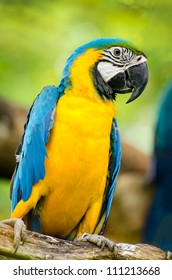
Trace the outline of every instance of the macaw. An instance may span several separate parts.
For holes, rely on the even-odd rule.
[[[172,251],[172,205],[171,201],[172,187],[172,80],[170,80],[163,94],[163,98],[159,109],[157,121],[155,130],[154,149],[152,160],[152,164],[150,174],[151,181],[155,187],[152,203],[147,217],[144,231],[143,240],[144,242],[155,245],[163,250],[167,250]]]
[[[85,233],[94,233],[103,234],[108,219],[120,166],[121,150],[120,136],[116,119],[116,110],[114,101],[117,93],[132,93],[128,103],[134,100],[143,92],[148,80],[147,59],[143,52],[138,50],[131,42],[118,38],[102,38],[90,42],[76,49],[68,59],[63,71],[61,80],[57,86],[46,86],[36,98],[29,112],[24,129],[24,133],[16,153],[17,164],[11,182],[11,188],[12,210],[11,219],[23,219],[27,229],[60,238],[72,240],[79,237]]]

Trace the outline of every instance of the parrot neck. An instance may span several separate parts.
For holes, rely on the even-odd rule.
[[[87,51],[82,55],[78,56],[78,57],[74,62],[71,68],[70,69],[70,82],[71,86],[70,86],[69,90],[70,92],[71,90],[73,95],[87,98],[87,99],[98,100],[102,99],[95,86],[93,82],[93,77],[92,73],[93,71],[93,67],[97,61],[101,58],[101,50],[90,49]]]

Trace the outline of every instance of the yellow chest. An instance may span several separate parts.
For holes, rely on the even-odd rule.
[[[47,147],[48,159],[45,160],[46,174],[44,181],[45,187],[49,189],[49,193],[45,199],[41,212],[41,220],[43,232],[49,234],[64,238],[76,225],[83,216],[93,201],[98,197],[103,195],[106,182],[109,158],[110,136],[112,121],[115,113],[113,103],[105,103],[101,100],[94,102],[81,98],[64,95],[57,104],[55,121]]]

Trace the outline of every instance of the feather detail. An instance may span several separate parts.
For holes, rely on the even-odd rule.
[[[121,155],[121,145],[119,132],[116,120],[115,118],[113,121],[110,138],[110,142],[109,161],[108,174],[105,191],[104,194],[104,198],[101,213],[96,227],[95,232],[101,234],[104,232],[109,215],[112,202],[116,185],[117,178],[119,171],[120,167]]]
[[[16,152],[16,159],[18,164],[15,171],[11,184],[12,209],[13,211],[18,201],[20,192],[20,199],[23,199],[25,202],[29,197],[32,190],[32,186],[37,183],[39,180],[44,178],[45,172],[44,159],[48,156],[46,150],[46,144],[49,138],[50,131],[53,127],[55,112],[56,104],[62,93],[58,87],[52,86],[48,86],[43,89],[34,102],[27,117],[27,121],[24,127],[24,134],[21,142]]]

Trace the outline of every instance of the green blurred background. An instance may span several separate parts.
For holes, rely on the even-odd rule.
[[[125,105],[129,96],[117,96],[117,105],[118,121],[122,137],[127,141],[147,153],[151,153],[152,148],[153,130],[157,110],[160,98],[166,83],[171,76],[172,66],[172,13],[172,4],[171,0],[141,0],[78,0],[74,1],[66,0],[59,1],[51,0],[0,0],[0,97],[4,97],[9,100],[29,108],[35,97],[46,84],[58,84],[66,59],[76,47],[93,39],[103,37],[120,37],[131,40],[144,51],[148,58],[149,69],[150,77],[148,86],[140,98],[131,104]],[[8,193],[9,182],[0,178],[0,219],[8,217],[10,212],[10,205]]]

